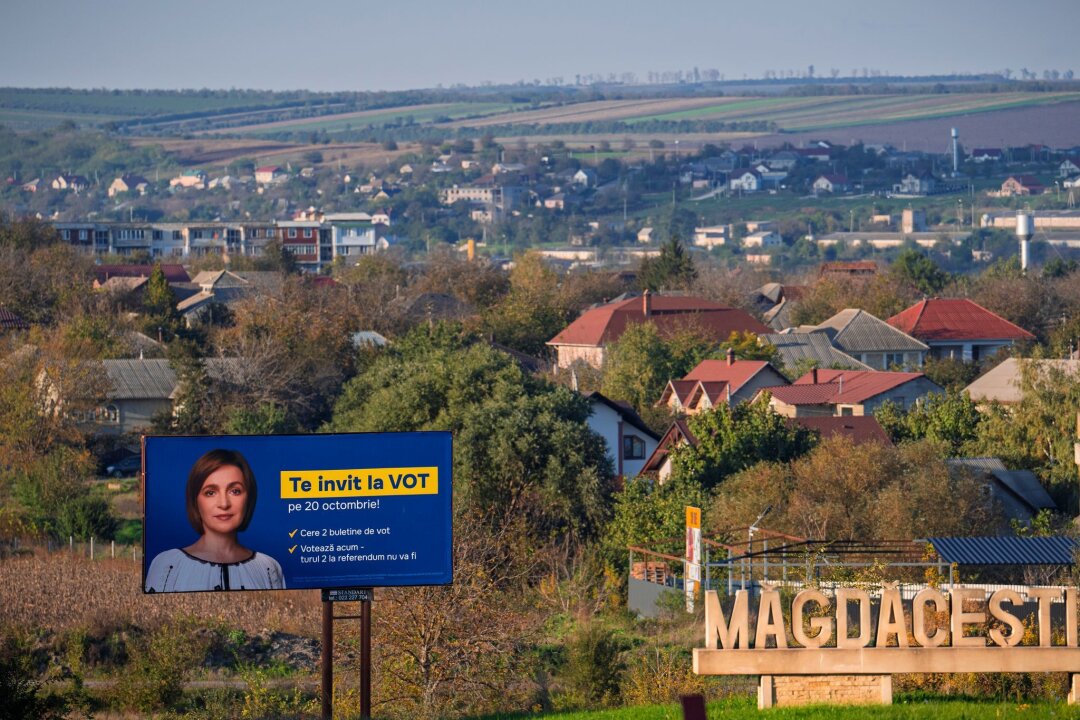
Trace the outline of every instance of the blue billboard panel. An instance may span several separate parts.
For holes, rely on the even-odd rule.
[[[450,584],[452,577],[452,440],[449,432],[413,432],[282,436],[144,437],[143,442],[144,561],[143,588],[147,593],[273,589],[302,589]]]

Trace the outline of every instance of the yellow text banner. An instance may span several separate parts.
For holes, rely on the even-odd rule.
[[[438,494],[438,467],[401,467],[396,468],[342,469],[320,470],[284,470],[280,472],[281,499],[402,496]]]

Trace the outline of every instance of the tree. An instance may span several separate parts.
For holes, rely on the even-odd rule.
[[[545,343],[557,334],[566,324],[569,318],[569,313],[563,303],[559,290],[559,277],[538,253],[530,252],[517,258],[510,274],[510,291],[484,315],[484,325],[495,341],[520,351],[535,355],[542,355],[546,348]]]
[[[670,454],[674,475],[697,483],[708,489],[718,486],[727,477],[760,461],[787,462],[804,454],[814,447],[818,439],[817,434],[778,415],[769,407],[767,398],[763,397],[752,403],[742,403],[730,408],[724,403],[713,409],[688,418],[688,425],[697,441],[696,445],[687,443],[674,448]]]
[[[973,449],[982,454],[1001,458],[1007,467],[1033,470],[1063,511],[1075,515],[1077,504],[1076,466],[1074,460],[1077,410],[1080,406],[1080,378],[1060,368],[1020,360],[1020,401],[1008,407],[993,404],[988,408]]]
[[[967,447],[978,438],[980,424],[983,419],[970,397],[956,389],[943,393],[932,393],[922,401],[904,411],[890,401],[885,403],[875,411],[875,416],[896,442],[916,440],[929,440],[939,444],[950,457],[963,456]]]
[[[693,506],[703,508],[707,506],[708,494],[700,483],[673,477],[663,484],[656,483],[645,477],[639,477],[628,482],[623,490],[615,496],[614,515],[605,532],[603,545],[609,562],[616,566],[623,566],[627,559],[627,546],[658,548],[684,537],[685,531],[685,506]]]
[[[728,339],[720,343],[716,355],[721,358],[725,357],[728,350],[734,351],[735,357],[744,360],[763,360],[778,366],[780,357],[778,348],[766,342],[760,341],[757,335],[749,331],[742,332],[732,332]]]
[[[159,331],[164,331],[167,340],[179,329],[180,319],[176,306],[176,300],[172,290],[165,276],[160,263],[156,263],[147,281],[146,287],[143,298],[143,308],[146,318],[144,322],[144,332],[153,337],[157,337]]]
[[[639,268],[639,280],[643,288],[654,292],[665,288],[669,289],[684,288],[690,285],[697,276],[693,261],[686,253],[685,249],[677,236],[673,236],[661,246],[660,254],[657,258],[644,257]]]
[[[347,382],[326,429],[334,431],[382,431],[449,430],[454,432],[455,509],[462,513],[481,512],[501,522],[516,515],[526,518],[530,532],[542,538],[571,530],[586,538],[595,535],[607,519],[614,475],[601,438],[588,429],[589,404],[581,395],[525,372],[510,356],[462,334],[453,325],[437,324],[418,328],[377,357],[366,370]]]
[[[671,354],[667,345],[660,337],[655,325],[650,322],[632,325],[625,330],[618,340],[607,347],[601,391],[609,398],[628,402],[640,412],[654,404],[659,398],[668,381],[675,377]]]
[[[893,261],[890,267],[891,272],[899,278],[913,286],[925,295],[937,295],[950,281],[950,275],[940,268],[931,259],[914,249],[908,248],[901,251]]]
[[[790,464],[762,462],[731,477],[720,487],[705,517],[715,528],[751,523],[766,504],[774,506],[769,518],[770,529],[822,540],[898,540],[931,536],[993,533],[997,524],[980,482],[963,474],[951,474],[936,445],[926,442],[914,442],[895,447],[875,443],[853,444],[850,439],[841,436],[824,439],[816,448]]]

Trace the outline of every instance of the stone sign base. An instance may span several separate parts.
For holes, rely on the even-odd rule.
[[[774,707],[815,704],[875,704],[892,705],[892,675],[761,675],[758,689],[758,708],[763,709]]]

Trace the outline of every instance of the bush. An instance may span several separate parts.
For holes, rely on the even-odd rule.
[[[153,711],[172,707],[182,699],[184,685],[193,670],[203,659],[207,648],[207,639],[194,633],[191,621],[166,623],[133,645],[129,672],[124,674],[117,686],[117,696],[123,706],[142,711]]]
[[[35,678],[27,644],[13,635],[5,635],[0,642],[0,720],[21,720],[25,718],[39,718],[45,720],[58,720],[66,715],[66,704],[62,699],[42,695],[43,683]]]
[[[620,687],[626,666],[623,656],[627,646],[613,631],[598,624],[590,624],[581,629],[569,644],[567,662],[563,676],[576,700],[591,706],[615,704],[620,696]]]

